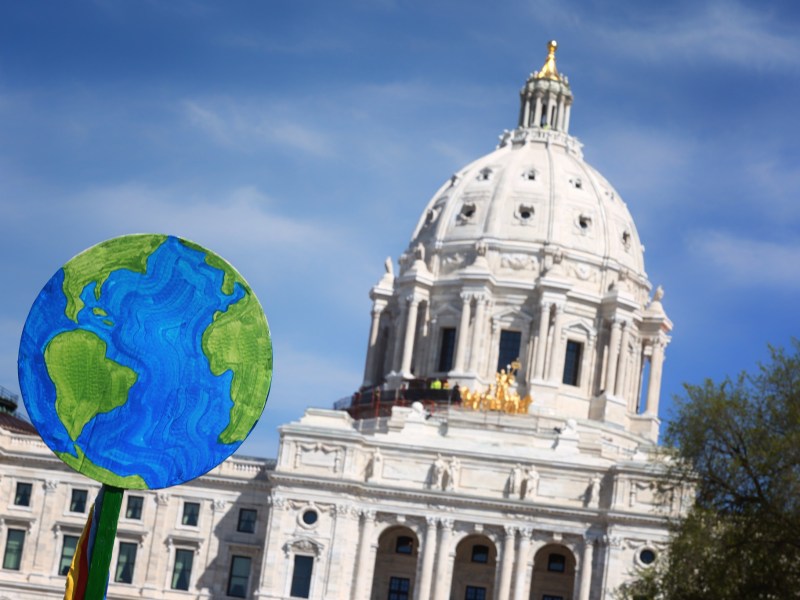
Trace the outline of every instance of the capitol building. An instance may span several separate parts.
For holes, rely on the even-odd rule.
[[[643,246],[626,204],[609,182],[583,159],[581,143],[569,133],[573,96],[568,78],[557,70],[553,41],[543,66],[528,77],[521,90],[517,127],[503,133],[495,150],[447,176],[422,211],[409,244],[396,261],[387,259],[382,277],[370,291],[371,314],[363,380],[354,395],[329,408],[309,408],[301,419],[281,426],[278,457],[272,460],[234,456],[198,480],[165,490],[125,492],[110,573],[108,599],[167,599],[214,598],[357,600],[607,600],[641,568],[658,561],[668,538],[668,521],[686,511],[690,493],[667,485],[658,453],[660,377],[672,326],[662,305],[663,290],[652,285],[645,270]],[[67,570],[98,484],[72,471],[52,454],[28,424],[12,415],[17,399],[5,391],[0,402],[0,600],[62,598]]]

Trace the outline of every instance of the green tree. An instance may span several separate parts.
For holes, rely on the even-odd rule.
[[[655,568],[641,573],[641,578],[619,590],[622,598],[649,600],[720,600],[800,598],[800,342],[793,340],[790,352],[770,347],[770,360],[753,374],[744,373],[718,384],[708,380],[701,386],[686,385],[686,398],[679,400],[676,418],[668,424],[665,440],[673,449],[671,476],[680,484],[693,484],[697,500],[686,518],[675,524],[668,552]]]

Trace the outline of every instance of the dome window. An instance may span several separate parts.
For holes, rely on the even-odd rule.
[[[534,215],[535,211],[533,205],[527,204],[520,204],[514,216],[523,222],[530,222]]]
[[[537,172],[533,169],[529,169],[523,173],[523,178],[526,180],[531,181],[535,181],[537,178]]]
[[[585,233],[590,229],[592,222],[591,217],[585,214],[581,214],[578,219],[578,224],[581,230]]]
[[[630,232],[626,230],[622,234],[622,242],[625,249],[629,249],[631,244],[631,236]]]
[[[472,202],[463,204],[459,213],[457,217],[459,223],[463,224],[469,222],[474,218],[476,211],[476,204]]]
[[[487,181],[491,179],[493,173],[492,169],[491,169],[487,167],[483,169],[479,172],[478,177],[477,176],[478,181]]]
[[[579,178],[575,178],[570,181],[570,182],[576,190],[577,189],[583,189],[583,187],[582,180]]]

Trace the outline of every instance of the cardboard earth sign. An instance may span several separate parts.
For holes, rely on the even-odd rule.
[[[272,378],[272,345],[267,321],[259,302],[242,276],[225,260],[198,245],[173,236],[144,234],[118,237],[96,245],[68,261],[46,284],[31,307],[22,335],[18,365],[21,391],[28,413],[46,444],[67,464],[94,480],[123,489],[157,489],[179,484],[202,475],[231,455],[249,434],[264,409]]]

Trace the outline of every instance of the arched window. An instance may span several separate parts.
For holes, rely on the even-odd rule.
[[[477,544],[472,547],[471,561],[477,563],[488,563],[489,557],[489,550],[488,546],[484,545]]]
[[[547,570],[551,572],[555,572],[562,573],[565,571],[566,563],[566,558],[563,554],[555,553],[550,553],[548,557],[548,563]]]
[[[413,538],[406,536],[398,536],[396,540],[395,552],[399,554],[407,554],[409,555],[413,553],[413,548],[414,542]]]

